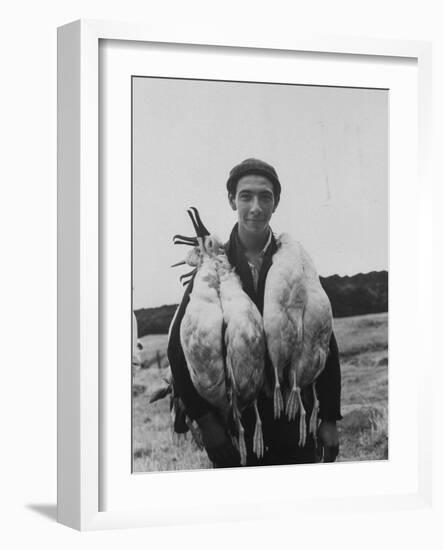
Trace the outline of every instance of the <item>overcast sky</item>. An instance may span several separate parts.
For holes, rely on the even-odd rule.
[[[375,90],[249,83],[141,78],[133,80],[133,261],[134,309],[177,303],[184,292],[178,278],[187,268],[170,269],[170,265],[183,258],[187,248],[172,245],[172,237],[175,233],[194,234],[185,208],[196,205],[208,230],[226,241],[237,217],[228,204],[225,184],[229,171],[236,164],[249,157],[259,158],[275,166],[282,185],[281,202],[271,221],[273,232],[288,232],[305,246],[313,258],[320,275],[352,275],[359,272],[388,269],[388,91]]]

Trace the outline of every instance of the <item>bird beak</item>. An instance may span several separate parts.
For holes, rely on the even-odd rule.
[[[204,237],[210,235],[209,231],[207,229],[204,225],[196,208],[195,207],[191,207],[186,211],[190,217],[196,233],[197,237],[203,238]]]

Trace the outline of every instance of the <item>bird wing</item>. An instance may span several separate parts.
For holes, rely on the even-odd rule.
[[[329,347],[329,343],[332,332],[332,312],[329,300],[321,285],[317,279],[311,281],[307,288],[307,300],[304,315],[304,332],[303,345],[300,360],[297,369],[297,374],[301,387],[309,384],[317,377],[324,368]]]
[[[300,286],[294,280],[294,271],[283,256],[284,252],[283,247],[274,257],[279,254],[268,273],[265,290],[264,301],[263,322],[269,356],[273,365],[277,370],[280,381],[282,383],[284,370],[289,364],[294,350],[297,346],[297,341],[300,340],[302,323],[303,308],[291,311],[293,300],[298,305],[302,305],[302,299],[297,290]],[[301,277],[300,272],[296,272],[297,278]]]
[[[228,324],[226,332],[227,353],[227,361],[231,370],[231,375],[234,380],[233,384],[241,407],[245,406],[255,399],[262,386],[264,378],[265,354],[265,345],[263,329],[260,314],[251,307],[242,317],[239,317]]]
[[[193,300],[191,295],[191,299],[181,324],[180,335],[183,350],[192,381],[199,394],[210,403],[219,409],[225,410],[227,406],[224,366],[222,343],[222,327],[223,319],[220,307],[209,302]]]

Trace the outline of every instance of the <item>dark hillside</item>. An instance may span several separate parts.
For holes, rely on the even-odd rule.
[[[372,272],[364,274],[360,273],[352,276],[342,276],[334,275],[326,278],[320,277],[320,280],[331,302],[334,317],[343,317],[366,314],[388,312],[388,271]]]

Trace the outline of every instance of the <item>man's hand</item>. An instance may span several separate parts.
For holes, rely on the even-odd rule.
[[[337,427],[335,421],[329,421],[323,420],[319,426],[318,435],[319,441],[323,462],[333,462],[336,460],[339,450],[339,440]]]
[[[225,428],[215,414],[211,411],[196,420],[200,429],[204,446],[211,461],[218,466],[231,467],[240,465],[240,457],[238,451],[234,446]]]

